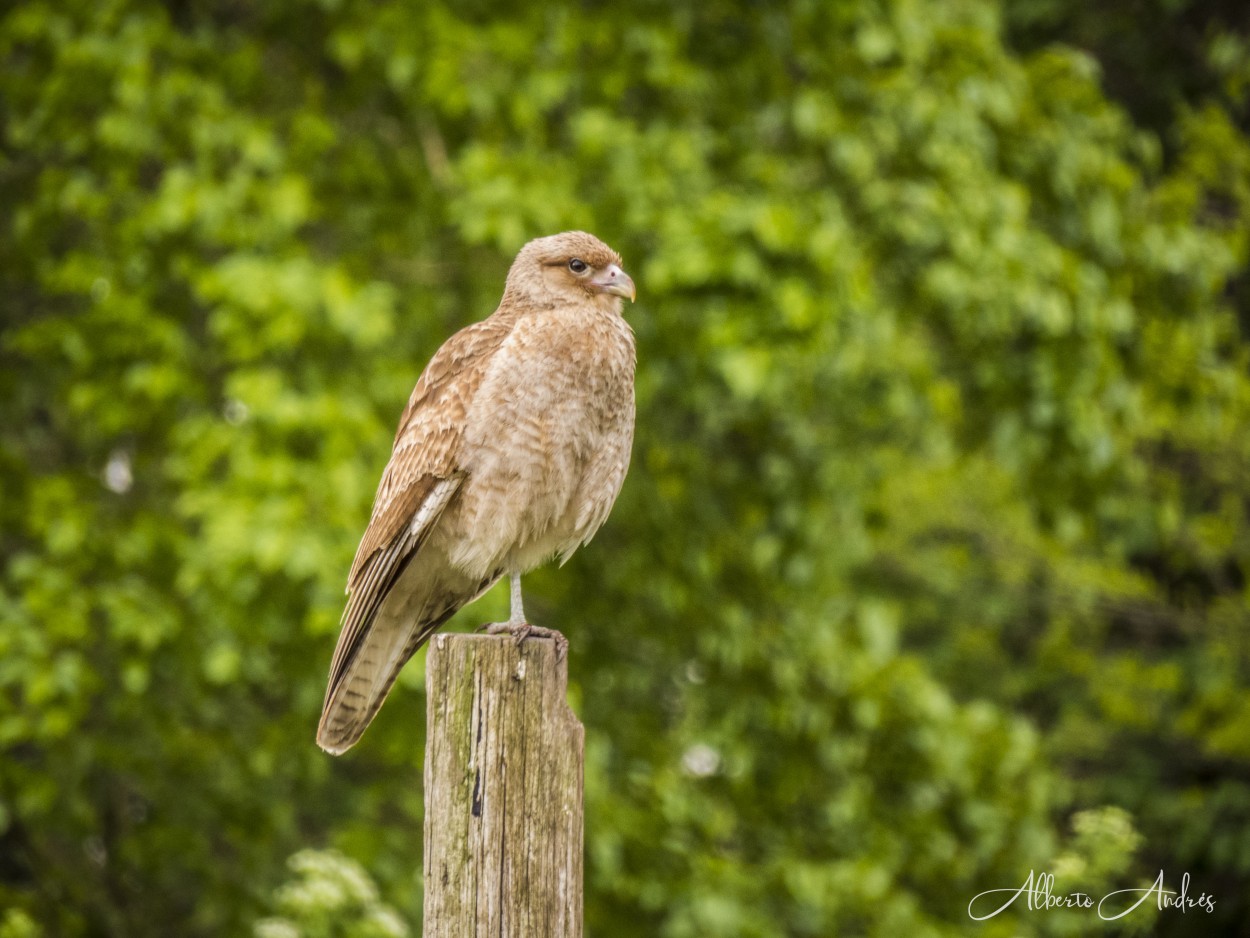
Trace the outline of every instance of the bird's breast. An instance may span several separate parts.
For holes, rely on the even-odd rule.
[[[628,326],[618,315],[592,317],[546,313],[521,319],[494,355],[467,413],[462,461],[467,478],[442,527],[451,560],[471,577],[498,569],[527,570],[558,553],[571,552],[601,525],[616,496],[628,464],[634,422],[634,342]]]

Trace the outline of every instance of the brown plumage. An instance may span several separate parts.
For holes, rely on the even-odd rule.
[[[634,298],[634,286],[616,253],[589,233],[567,232],[526,243],[511,266],[500,305],[491,316],[454,334],[437,352],[418,381],[400,421],[390,461],[383,472],[369,524],[352,565],[341,634],[333,658],[317,743],[335,755],[353,746],[372,720],[404,663],[456,610],[480,596],[503,576],[511,577],[512,605],[509,621],[490,626],[490,631],[563,637],[525,622],[520,593],[520,575],[557,555],[563,560],[592,537],[606,519],[626,474],[633,436],[635,347],[632,331],[621,315],[622,297]]]

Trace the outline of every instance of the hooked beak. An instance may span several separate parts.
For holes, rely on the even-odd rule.
[[[618,265],[613,264],[603,270],[599,274],[591,283],[599,291],[628,299],[633,303],[636,298],[636,290],[633,280]]]

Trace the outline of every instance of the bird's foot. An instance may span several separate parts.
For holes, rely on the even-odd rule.
[[[567,638],[557,630],[522,622],[508,622],[489,623],[482,625],[479,630],[491,635],[504,634],[512,635],[518,646],[528,638],[534,637],[551,639],[555,644],[557,661],[562,660],[566,657],[569,645]]]

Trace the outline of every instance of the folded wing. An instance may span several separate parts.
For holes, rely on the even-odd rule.
[[[392,454],[378,488],[370,523],[361,541],[348,580],[348,601],[331,667],[317,741],[322,748],[340,754],[356,742],[378,710],[402,666],[439,625],[490,583],[480,584],[460,597],[437,594],[438,580],[416,576],[404,577],[467,478],[461,466],[464,421],[491,357],[511,328],[493,317],[455,334],[437,353],[418,382],[399,425]],[[401,582],[406,595],[392,595]]]

